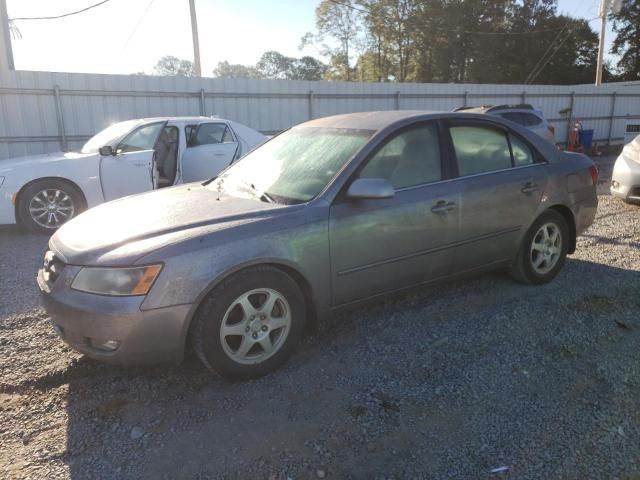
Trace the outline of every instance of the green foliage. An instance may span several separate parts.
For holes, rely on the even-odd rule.
[[[178,76],[193,77],[195,74],[193,62],[172,56],[165,56],[160,58],[154,67],[154,73],[158,75],[169,76]]]
[[[479,83],[523,83],[528,79],[534,83],[570,84],[591,82],[595,76],[597,37],[585,20],[566,17],[556,14],[556,0],[361,0],[340,2],[351,6],[339,5],[329,0],[322,0],[316,11],[317,35],[307,34],[303,39],[303,45],[332,38],[337,48],[324,46],[322,51],[330,60],[325,78],[336,80]],[[354,61],[350,60],[354,50],[359,51]]]
[[[623,0],[620,12],[610,16],[613,20],[613,29],[617,34],[611,49],[612,54],[620,55],[620,60],[616,63],[620,80],[640,80],[640,0]]]
[[[259,78],[263,78],[255,67],[238,64],[231,64],[227,61],[220,61],[213,71],[213,76],[220,78],[251,78],[255,79]]]

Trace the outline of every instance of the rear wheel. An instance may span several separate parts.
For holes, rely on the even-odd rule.
[[[77,215],[86,208],[83,198],[78,189],[66,182],[53,179],[33,182],[18,197],[18,219],[24,227],[33,232],[52,233],[66,222]]]
[[[531,284],[543,284],[551,281],[557,274],[564,264],[569,244],[569,229],[563,216],[552,210],[543,213],[533,224],[526,234],[510,272],[513,278],[522,283]]]
[[[205,366],[225,377],[232,378],[250,378],[262,376],[274,370],[287,360],[304,332],[306,309],[303,295],[295,281],[281,270],[271,267],[253,267],[237,274],[224,281],[205,299],[194,320],[191,336],[195,352]]]

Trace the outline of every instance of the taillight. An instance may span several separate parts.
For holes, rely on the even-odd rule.
[[[550,132],[554,137],[555,139],[555,127],[550,125],[549,124],[548,129]]]
[[[599,174],[599,171],[596,165],[593,165],[589,167],[589,171],[592,178],[593,184],[595,187],[597,184]]]

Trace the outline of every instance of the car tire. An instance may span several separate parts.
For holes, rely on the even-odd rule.
[[[304,296],[296,282],[282,270],[267,266],[258,266],[249,268],[226,279],[206,297],[195,316],[190,335],[195,353],[206,367],[225,378],[234,379],[246,379],[260,377],[275,370],[287,360],[305,331],[306,313]]]
[[[563,216],[554,210],[548,210],[537,218],[525,235],[517,256],[510,270],[511,276],[517,281],[524,284],[537,285],[548,283],[556,276],[563,266],[566,258],[570,239],[568,226]]]
[[[66,222],[86,209],[86,205],[82,194],[77,188],[70,184],[60,180],[50,179],[37,181],[31,184],[20,193],[17,202],[18,221],[26,229],[34,233],[52,233]],[[47,211],[48,207],[52,210]]]

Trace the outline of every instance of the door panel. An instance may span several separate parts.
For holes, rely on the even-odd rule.
[[[106,201],[113,200],[125,196],[148,191],[153,189],[153,172],[154,168],[153,164],[154,150],[147,150],[145,151],[131,152],[121,153],[113,156],[101,157],[100,164],[100,179],[104,196]]]
[[[459,200],[457,193],[452,193],[451,184],[445,182],[399,191],[394,198],[386,199],[348,201],[332,206],[330,216],[330,238],[334,304],[339,305],[377,294],[402,288],[447,275],[452,269],[454,245],[457,233],[458,213],[457,208],[435,212],[431,211],[441,200],[447,204],[456,204]]]
[[[516,256],[523,230],[531,223],[540,203],[546,184],[546,164],[535,164],[530,166],[517,168],[460,179],[462,197],[460,211],[459,246],[456,250],[454,271],[459,272],[481,267],[492,263],[511,260]]]
[[[237,148],[237,143],[223,143],[221,144],[213,144],[191,147],[187,148],[182,156],[182,177],[184,182],[202,181],[213,177],[217,175],[232,162]]]

